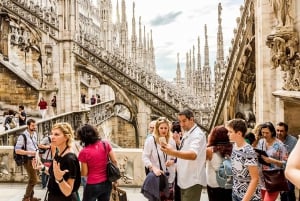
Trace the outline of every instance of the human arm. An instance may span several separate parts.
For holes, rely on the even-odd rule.
[[[300,154],[299,156],[300,150],[300,140],[298,139],[296,146],[295,146],[290,155],[287,161],[285,172],[285,174],[286,178],[298,188],[300,188]]]
[[[163,144],[163,146],[161,146],[161,150],[168,155],[171,155],[175,157],[187,160],[195,160],[197,158],[197,154],[194,151],[190,150],[184,150],[186,151],[178,150],[174,149],[170,144]]]
[[[25,120],[26,116],[25,112],[20,112],[19,111],[18,116],[21,120]]]
[[[250,201],[252,197],[256,190],[259,180],[259,171],[257,166],[248,166],[247,165],[248,169],[251,179],[249,185],[245,194],[242,201]]]
[[[88,168],[87,163],[83,162],[80,163],[81,169],[81,176],[87,176],[88,174]]]
[[[272,146],[272,149],[276,150],[268,157],[263,155],[261,156],[264,161],[268,163],[272,164],[280,168],[285,168],[288,156],[288,153],[286,148],[284,144],[278,141],[279,142],[275,142]]]
[[[66,173],[70,171],[66,169],[65,170],[61,170],[60,163],[59,163],[55,160],[53,160],[53,171],[55,179],[58,184],[61,191],[66,197],[70,195],[72,193],[75,180],[74,178],[68,178],[66,181],[63,177],[65,174]]]
[[[162,172],[159,167],[158,168],[156,164],[153,164],[153,158],[158,156],[157,155],[153,153],[156,152],[155,144],[154,143],[154,138],[152,137],[148,137],[150,138],[147,138],[145,143],[142,155],[142,160],[144,164],[145,167],[149,169],[149,171],[153,171],[153,173],[157,176],[159,176]]]

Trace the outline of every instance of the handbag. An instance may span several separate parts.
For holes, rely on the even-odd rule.
[[[121,178],[121,176],[119,168],[113,164],[109,158],[109,154],[106,151],[106,146],[104,142],[102,141],[107,157],[107,164],[106,168],[107,176],[109,181],[114,182]]]
[[[278,191],[287,191],[289,190],[287,181],[284,174],[284,170],[282,169],[273,169],[269,170],[262,170],[262,173],[264,177],[265,186],[267,191],[271,192]]]
[[[117,187],[113,186],[111,193],[110,200],[111,201],[127,201],[127,196],[126,191],[123,190]]]

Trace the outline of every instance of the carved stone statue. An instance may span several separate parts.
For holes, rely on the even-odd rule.
[[[2,54],[4,59],[7,60],[8,60],[8,46],[9,28],[9,19],[7,15],[3,14],[4,15],[0,15],[0,47],[0,54]]]
[[[276,26],[279,27],[288,26],[292,26],[294,19],[294,6],[293,1],[295,0],[269,0],[273,11],[276,19]]]

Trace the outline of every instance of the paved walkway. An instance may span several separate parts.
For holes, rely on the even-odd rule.
[[[0,183],[0,201],[20,201],[22,200],[26,185],[25,184],[15,183]],[[140,188],[136,188],[120,187],[122,189],[126,191],[127,193],[127,200],[130,201],[147,201],[144,196],[140,193]],[[35,196],[42,199],[42,201],[43,201],[46,191],[45,189],[41,189],[41,188],[38,184],[35,188]],[[201,201],[208,201],[206,190],[207,189],[203,189],[203,192],[201,197]],[[82,186],[79,191],[80,195],[82,195]]]

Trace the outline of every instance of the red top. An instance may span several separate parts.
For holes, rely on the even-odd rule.
[[[47,102],[45,101],[40,101],[38,105],[40,108],[41,109],[47,109]]]

